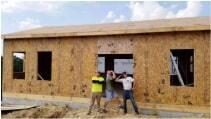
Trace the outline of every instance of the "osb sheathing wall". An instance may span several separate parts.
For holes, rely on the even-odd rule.
[[[210,56],[209,45],[210,39],[208,31],[204,32],[198,32],[186,32],[164,33],[148,34],[137,36],[139,37],[134,37],[134,42],[135,46],[134,51],[135,59],[135,78],[137,82],[136,88],[135,95],[138,100],[142,102],[155,103],[177,104],[188,105],[209,105],[210,100]],[[170,71],[170,49],[194,49],[194,87],[184,87],[170,86],[170,75],[169,77]]]
[[[97,42],[98,54],[132,54],[133,52],[133,41],[131,37],[132,36],[106,36],[102,37],[98,37],[97,39]]]
[[[33,39],[5,40],[4,51],[4,92],[24,93],[28,94],[55,95],[74,97],[90,97],[91,77],[95,72],[97,67],[97,53],[103,54],[120,53],[133,53],[135,63],[134,66],[134,77],[136,82],[135,89],[135,97],[138,102],[146,103],[167,104],[196,105],[209,105],[210,97],[210,53],[209,49],[210,40],[209,31],[196,31],[192,32],[174,32],[160,33],[125,35],[112,36],[84,37]],[[194,87],[182,87],[170,86],[170,69],[169,71],[170,63],[170,49],[194,49]],[[37,80],[36,71],[37,73],[37,51],[52,51],[52,81],[43,81]],[[16,80],[12,79],[12,51],[22,51],[26,52],[26,80]]]
[[[58,39],[60,38],[54,39],[49,38],[47,39],[29,39],[21,40],[23,39],[15,40],[6,40],[4,48],[4,78],[3,82],[4,86],[4,92],[25,93],[29,94],[52,95],[68,96],[77,97],[86,97],[90,95],[90,85],[91,87],[90,77],[95,74],[96,60],[96,40],[90,39],[89,38],[85,39],[77,37],[78,38],[66,38]],[[52,80],[50,81],[37,80],[37,51],[52,51]],[[22,51],[26,53],[25,80],[14,80],[12,77],[12,52],[18,52]]]

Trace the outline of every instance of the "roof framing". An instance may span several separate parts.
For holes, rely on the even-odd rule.
[[[109,35],[130,34],[150,33],[163,32],[187,31],[189,31],[210,30],[210,19],[211,17],[192,17],[194,18],[189,18],[169,19],[154,20],[144,21],[134,21],[118,23],[97,24],[89,25],[82,25],[64,26],[44,27],[38,28],[7,34],[2,35],[3,39],[7,39],[28,38],[33,38],[54,37],[59,37],[80,36],[90,36]]]

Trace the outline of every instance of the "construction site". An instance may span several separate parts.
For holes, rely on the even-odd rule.
[[[5,118],[67,118],[144,118],[181,117],[210,118],[210,62],[210,17],[194,17],[192,18],[187,18],[143,21],[133,21],[129,22],[72,26],[43,27],[2,35],[4,40],[3,61],[3,73],[2,88],[3,92],[2,103],[2,117]],[[105,78],[107,70],[113,70],[118,76],[123,72],[127,72],[129,76],[133,77],[135,81],[134,90],[134,97],[138,105],[141,115],[134,115],[133,110],[129,101],[127,101],[129,110],[128,115],[123,115],[123,110],[116,108],[115,99],[109,108],[109,113],[99,113],[94,109],[92,115],[86,115],[90,101],[91,91],[91,77],[95,75],[96,71],[102,72]],[[120,98],[123,90],[121,84],[115,82],[114,86]],[[101,105],[103,105],[105,96],[103,95]]]

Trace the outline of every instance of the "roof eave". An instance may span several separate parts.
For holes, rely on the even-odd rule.
[[[59,33],[55,33],[37,34],[17,34],[13,35],[9,34],[2,35],[2,38],[5,39],[11,39],[28,38],[37,38],[54,37],[70,37],[87,36],[97,36],[106,35],[110,35],[133,34],[151,33],[168,32],[188,31],[199,31],[210,30],[210,26],[208,25],[198,25],[196,26],[175,27],[170,27],[160,28],[142,29],[133,29],[117,30],[105,31],[101,31],[83,32],[71,32]]]

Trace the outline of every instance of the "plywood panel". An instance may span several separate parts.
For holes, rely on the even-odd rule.
[[[189,105],[198,105],[200,106],[209,105],[210,97],[210,64],[210,40],[209,32],[199,31],[195,32],[183,32],[161,33],[114,36],[92,37],[76,37],[37,39],[9,40],[5,42],[4,57],[5,58],[4,65],[4,79],[3,83],[5,92],[23,93],[45,95],[75,97],[89,97],[91,93],[91,78],[95,73],[97,65],[97,54],[100,53],[104,54],[117,53],[133,53],[135,62],[134,67],[134,76],[136,83],[134,92],[136,100],[141,103],[164,104]],[[169,71],[170,63],[170,49],[194,49],[194,87],[180,87],[170,86],[170,69]],[[36,76],[37,70],[37,51],[52,51],[52,81],[38,81]],[[26,79],[22,81],[12,80],[12,51],[25,51],[27,60],[26,65]]]
[[[141,36],[143,37],[139,36],[134,38],[134,42],[135,46],[134,51],[134,63],[135,61],[134,70],[134,77],[136,85],[135,86],[135,97],[136,97],[138,101],[143,102],[148,102],[148,85],[146,85],[148,80],[148,64],[147,60],[148,54],[148,46],[146,37],[145,37],[146,35]]]
[[[91,77],[96,74],[94,73],[97,71],[97,67],[96,63],[97,59],[97,47],[96,42],[98,41],[94,40],[92,37],[88,39],[84,39],[84,40],[80,42],[84,42],[82,44],[83,49],[82,53],[83,51],[83,55],[82,72],[83,76],[82,81],[80,85],[80,96],[85,97],[89,97],[91,94]]]
[[[203,37],[202,32],[196,32],[198,33],[192,32],[191,32],[187,34],[184,33],[176,34],[176,40],[183,40],[183,43],[179,43],[181,44],[176,47],[181,48],[185,48],[194,49],[194,87],[177,88],[177,97],[176,104],[185,104],[186,100],[190,100],[188,102],[188,104],[192,105],[193,104],[203,104],[202,99],[203,101],[203,87],[204,89],[203,80],[204,80],[203,76],[204,68],[203,69],[204,63],[204,51],[202,46],[204,46]],[[188,99],[185,97],[189,97]],[[179,45],[178,41],[177,42]]]
[[[59,76],[60,74],[59,78],[60,76],[59,81],[60,79],[59,86],[59,95],[66,96],[71,96],[71,92],[73,85],[72,86],[74,80],[73,79],[75,75],[74,75],[73,71],[74,69],[72,68],[74,60],[73,53],[70,51],[74,48],[75,42],[75,40],[73,39],[65,39],[61,42],[60,47],[60,51],[59,56],[60,56],[58,60],[59,60],[59,67],[60,71]]]
[[[204,88],[205,86],[204,91],[204,101],[206,105],[210,105],[210,93],[211,95],[210,89],[211,85],[210,80],[210,45],[211,47],[210,32],[208,31],[204,33],[205,37],[204,35],[205,46],[204,49],[205,47],[204,64],[205,64],[204,67],[204,78],[205,76],[204,83]]]
[[[208,89],[209,86],[204,85],[206,79],[204,74],[205,70],[209,71],[209,67],[204,65],[206,64],[203,62],[208,62],[205,57],[207,52],[209,48],[205,43],[204,36],[204,32],[181,32],[177,33],[168,33],[146,34],[141,37],[135,37],[135,43],[134,54],[136,63],[135,70],[135,77],[137,81],[140,86],[137,86],[136,95],[137,99],[141,102],[158,103],[177,104],[192,105],[206,105],[208,100],[204,101],[205,96],[204,95],[204,89]],[[170,63],[170,49],[194,49],[194,57],[195,62],[194,67],[195,67],[194,76],[194,83],[195,83],[194,87],[180,87],[170,86],[170,75],[169,77],[170,69],[169,71]],[[207,77],[210,74],[206,73]]]
[[[27,54],[26,50],[27,48],[22,46],[28,46],[28,42],[26,42],[23,40],[19,40],[17,41],[13,41],[5,42],[5,46],[4,59],[4,81],[2,82],[6,83],[4,84],[9,86],[6,86],[6,90],[9,90],[13,92],[26,92],[26,88],[25,88],[27,77],[28,79],[28,70],[27,64],[29,62],[25,61],[25,78],[24,80],[20,79],[13,79],[13,65],[12,67],[13,61],[13,52],[25,52],[25,58],[27,58]]]
[[[60,57],[61,60],[60,65],[61,69],[60,74],[61,79],[60,88],[60,94],[63,95],[68,95],[72,97],[86,97],[90,95],[90,88],[91,82],[90,80],[96,69],[95,65],[96,59],[96,41],[89,39],[89,40],[81,38],[75,39],[77,38],[71,38],[71,40],[69,39],[64,40],[61,44],[62,44],[61,52]]]
[[[52,92],[56,92],[55,91],[53,86],[57,87],[56,84],[58,84],[58,80],[55,78],[58,78],[57,67],[58,64],[56,59],[55,61],[55,59],[58,53],[57,51],[58,47],[56,44],[58,44],[58,40],[56,40],[56,39],[49,44],[48,41],[49,40],[41,40],[41,42],[40,42],[37,40],[33,40],[31,39],[30,41],[26,39],[21,39],[23,40],[11,41],[10,41],[5,44],[9,43],[10,44],[7,48],[9,49],[4,49],[8,51],[7,52],[5,56],[8,59],[5,66],[9,67],[10,68],[6,68],[10,74],[7,74],[8,79],[9,79],[6,85],[12,85],[6,87],[10,87],[11,91],[18,92],[30,93],[37,94],[52,94]],[[52,51],[52,64],[55,64],[53,65],[52,66],[52,81],[46,83],[46,81],[42,82],[37,80],[37,74],[36,76],[37,70],[37,52],[40,51]],[[25,56],[26,54],[25,71],[26,69],[25,76],[25,80],[22,81],[18,80],[13,80],[11,76],[12,76],[12,69],[10,69],[12,66],[12,52],[14,52],[14,51],[18,52],[22,51],[26,53]],[[40,44],[48,44],[50,45],[45,45],[43,46]],[[33,45],[36,44],[38,45]],[[11,81],[10,83],[8,82]]]
[[[72,89],[74,90],[71,90],[72,95],[70,96],[76,97],[80,97],[81,95],[81,86],[84,79],[84,77],[83,66],[85,62],[84,55],[85,54],[87,53],[88,49],[87,50],[87,51],[83,49],[86,49],[86,46],[84,46],[84,43],[86,43],[85,38],[83,41],[83,38],[78,38],[80,39],[75,39],[74,46],[74,47],[75,48],[71,49],[72,54],[73,54],[71,58],[74,59],[72,63],[70,69],[71,67],[71,71],[73,67],[75,70],[73,71],[74,75],[73,73],[74,76],[71,82],[72,82]]]
[[[11,70],[12,72],[12,67],[10,65],[12,62],[11,58],[12,56],[12,52],[11,54],[10,50],[12,46],[12,41],[9,41],[5,42],[4,40],[4,46],[3,61],[4,59],[3,64],[3,79],[2,81],[4,86],[3,91],[8,92],[12,92],[12,74]]]
[[[133,52],[133,39],[129,38],[131,37],[119,36],[105,36],[103,37],[99,37],[98,41],[97,42],[98,54],[132,54]]]

